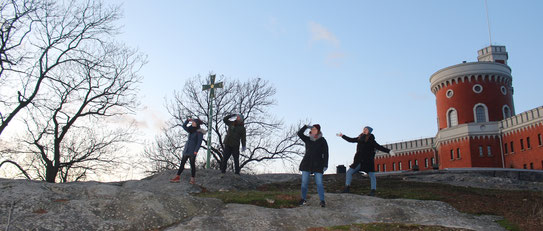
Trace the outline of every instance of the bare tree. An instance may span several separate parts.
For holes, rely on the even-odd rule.
[[[20,40],[25,54],[18,63],[3,61],[9,68],[2,75],[10,85],[0,87],[2,91],[0,110],[8,112],[1,114],[0,134],[17,114],[24,110],[23,121],[27,128],[27,134],[20,142],[27,145],[13,154],[35,154],[26,165],[31,167],[38,177],[49,182],[55,182],[58,177],[63,182],[83,179],[90,173],[98,170],[109,163],[114,164],[111,153],[119,150],[119,146],[131,139],[131,128],[103,129],[99,126],[109,127],[103,122],[108,118],[133,112],[137,105],[137,86],[142,79],[137,73],[147,59],[136,51],[115,42],[114,37],[118,32],[116,22],[120,15],[120,7],[103,5],[100,0],[76,1],[59,1],[39,0],[13,1],[9,3],[16,8],[27,2],[35,3],[42,7],[30,12],[27,23],[21,25],[28,25],[26,36]],[[12,60],[8,54],[4,60]]]
[[[218,168],[219,164],[223,159],[224,143],[223,143],[227,128],[223,122],[223,118],[230,114],[240,114],[244,117],[247,136],[247,150],[240,155],[240,168],[246,168],[251,164],[256,164],[271,160],[281,160],[288,161],[294,159],[303,153],[303,145],[296,135],[297,128],[292,127],[285,129],[282,122],[274,117],[268,110],[275,104],[274,96],[277,91],[269,82],[259,78],[242,81],[226,79],[221,75],[217,81],[224,81],[224,88],[219,90],[215,94],[214,102],[213,127],[206,129],[211,129],[213,134],[212,139],[211,150],[214,166]],[[156,139],[154,148],[146,150],[145,155],[155,163],[155,171],[177,167],[181,148],[185,139],[181,136],[171,136],[182,132],[176,130],[186,118],[197,117],[203,120],[205,124],[209,124],[207,120],[209,113],[208,109],[210,102],[207,93],[202,91],[202,85],[207,84],[206,77],[198,76],[187,81],[182,91],[174,93],[174,99],[168,103],[167,108],[172,117],[169,128],[165,131],[165,135]],[[207,151],[207,139],[204,139],[206,144],[201,146]]]
[[[97,127],[104,118],[130,113],[137,105],[136,86],[142,78],[136,74],[145,60],[134,51],[112,44],[103,47],[100,52],[96,47],[94,55],[95,60],[79,63],[51,78],[47,78],[48,94],[47,100],[41,101],[38,106],[29,107],[29,118],[24,120],[30,135],[26,142],[33,147],[41,162],[41,166],[45,168],[45,180],[54,183],[58,173],[61,172],[61,180],[69,180],[68,173],[77,169],[82,170],[79,176],[84,176],[87,170],[95,169],[98,163],[113,162],[105,155],[116,150],[115,144],[128,142],[131,134],[129,130],[121,128],[112,133],[108,131],[95,133],[101,129]],[[95,167],[82,165],[91,161]]]
[[[0,49],[0,83],[0,135],[14,118],[23,109],[35,101],[39,94],[45,79],[50,77],[58,69],[94,58],[89,51],[98,44],[105,42],[106,38],[116,34],[118,29],[114,23],[120,16],[118,7],[111,7],[105,6],[99,1],[90,0],[86,1],[13,0],[7,0],[0,3],[1,26],[0,31],[1,40]]]

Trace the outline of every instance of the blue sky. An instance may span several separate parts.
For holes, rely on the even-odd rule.
[[[188,78],[213,72],[220,75],[242,80],[259,77],[270,81],[277,89],[277,104],[271,111],[289,125],[305,118],[320,124],[330,147],[330,167],[351,162],[356,147],[333,135],[338,132],[353,136],[359,134],[365,125],[372,126],[378,142],[382,144],[435,136],[437,129],[435,99],[429,88],[429,77],[440,69],[466,61],[476,61],[477,50],[490,45],[484,0],[438,1],[432,0],[410,1],[170,1],[115,0],[111,3],[122,4],[124,16],[120,22],[123,26],[120,40],[148,55],[149,63],[140,71],[144,78],[141,88],[142,103],[146,110],[138,112],[137,119],[142,121],[144,133],[151,136],[157,132],[161,122],[170,118],[164,106],[165,97],[171,98],[174,90],[180,90]],[[488,0],[493,45],[506,45],[509,56],[508,64],[512,68],[515,108],[517,113],[543,105],[543,77],[540,71],[543,35],[543,0],[520,1]]]

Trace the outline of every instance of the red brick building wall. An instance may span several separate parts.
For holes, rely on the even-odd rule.
[[[499,168],[503,167],[501,154],[499,136],[495,136],[491,137],[470,137],[471,167],[490,167]]]
[[[455,140],[446,142],[440,145],[438,153],[439,157],[439,165],[440,169],[447,168],[457,168],[472,167],[471,161],[470,146],[470,139],[465,138]],[[458,156],[458,152],[460,152],[460,157]],[[450,156],[452,151],[452,157]]]
[[[507,168],[536,169],[543,170],[543,122],[534,125],[512,131],[503,135],[503,146],[505,162],[505,167]],[[511,150],[511,143],[513,143],[513,153]]]
[[[412,170],[418,161],[418,167],[420,171],[428,170],[432,170],[432,160],[434,157],[434,151],[431,149],[427,149],[419,151],[411,152],[397,152],[397,156],[392,157],[389,155],[381,156],[377,156],[375,160],[375,167],[376,171],[383,172],[385,171],[385,167],[387,172],[394,171],[405,170]],[[399,164],[401,161],[402,169],[399,169]],[[412,164],[410,169],[409,167],[409,160]],[[396,169],[394,170],[394,165],[395,163]]]

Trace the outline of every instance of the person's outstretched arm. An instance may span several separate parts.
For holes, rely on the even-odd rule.
[[[238,116],[235,114],[231,114],[223,118],[223,121],[226,125],[231,126],[233,123],[233,121],[228,120],[234,116]]]
[[[187,132],[189,132],[188,127],[188,123],[192,120],[188,119],[183,123],[182,128]]]
[[[310,140],[308,136],[306,136],[303,134],[308,127],[309,126],[305,125],[297,132],[297,134],[304,143],[309,141]]]
[[[382,146],[379,144],[374,140],[373,140],[372,144],[374,148],[378,150],[386,153],[390,153],[391,150],[387,148]]]
[[[352,138],[345,135],[340,136],[345,140],[349,142],[354,143],[358,142],[358,138]]]

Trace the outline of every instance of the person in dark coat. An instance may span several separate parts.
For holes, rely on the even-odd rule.
[[[321,207],[325,207],[324,189],[322,181],[323,174],[326,170],[328,166],[329,152],[328,146],[326,141],[322,134],[320,124],[316,124],[312,126],[305,125],[298,131],[298,135],[305,144],[305,154],[300,164],[299,169],[302,173],[301,194],[300,206],[306,204],[306,193],[307,195],[309,176],[314,173]],[[305,130],[310,128],[309,137],[304,135]]]
[[[340,133],[336,134],[341,137],[347,141],[353,143],[357,143],[357,147],[353,162],[350,167],[346,174],[346,178],[345,189],[342,191],[347,194],[352,180],[352,175],[359,171],[367,172],[370,177],[371,189],[369,196],[375,196],[376,184],[375,172],[374,165],[375,149],[388,153],[394,156],[395,154],[393,151],[378,144],[375,140],[375,136],[372,134],[373,128],[366,126],[363,131],[358,137],[354,138],[349,137]]]
[[[180,166],[175,178],[171,179],[170,181],[175,183],[180,181],[180,176],[184,169],[184,166],[189,158],[190,161],[191,173],[190,183],[193,184],[195,183],[195,174],[196,170],[195,163],[196,156],[200,148],[203,139],[203,135],[206,131],[200,127],[203,122],[198,119],[187,119],[182,126],[185,131],[189,133],[188,138],[185,144],[182,154],[182,158]],[[189,127],[188,125],[190,121],[191,125]]]
[[[224,148],[223,159],[220,168],[222,173],[225,173],[226,171],[228,159],[233,155],[235,170],[235,174],[240,174],[239,159],[240,151],[239,149],[241,141],[242,149],[242,153],[246,148],[246,131],[243,120],[242,116],[237,114],[227,115],[223,120],[228,127],[227,134],[224,139]],[[234,117],[237,117],[233,122],[229,120]]]

